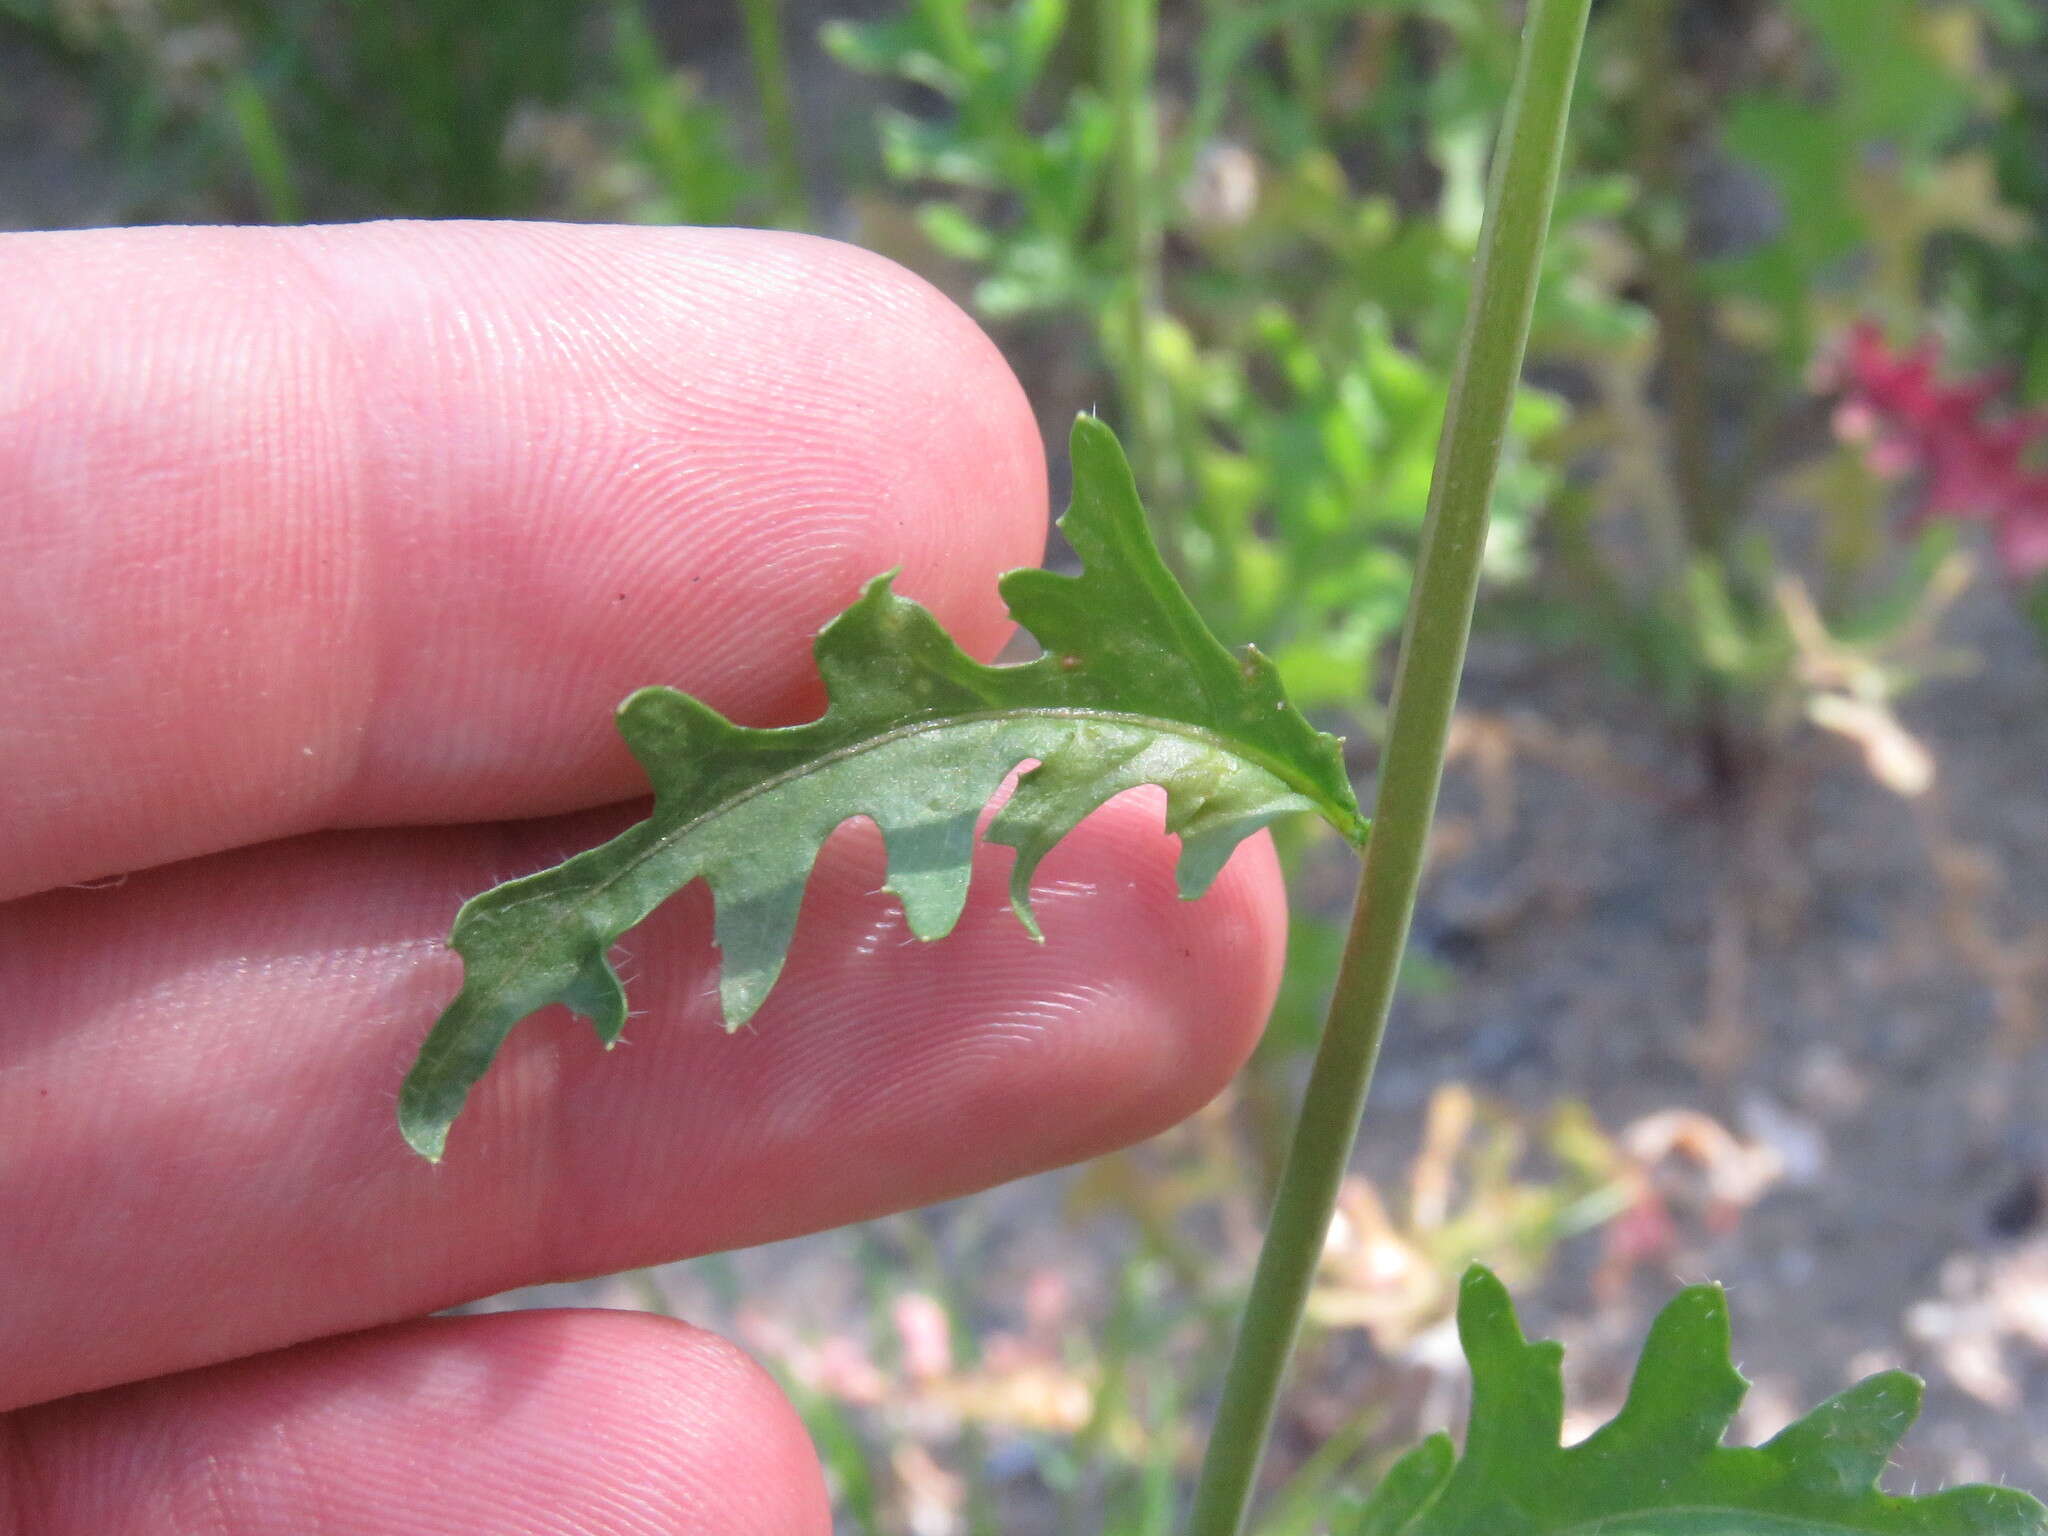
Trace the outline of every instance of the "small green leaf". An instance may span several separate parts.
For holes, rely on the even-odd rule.
[[[1086,815],[1119,791],[1151,783],[1167,790],[1166,827],[1182,839],[1177,879],[1184,898],[1201,895],[1241,839],[1288,811],[1315,810],[1357,842],[1365,833],[1336,739],[1317,732],[1287,703],[1272,665],[1252,648],[1234,655],[1209,633],[1153,549],[1129,469],[1111,431],[1086,416],[1073,429],[1074,500],[1061,525],[1084,564],[1079,576],[1013,570],[1000,585],[1013,617],[1046,648],[1040,660],[1012,667],[986,667],[959,650],[929,613],[878,577],[815,641],[829,709],[806,726],[763,730],[740,727],[675,689],[642,688],[620,706],[619,729],[655,787],[653,815],[603,846],[474,898],[458,914],[450,942],[465,962],[463,987],[430,1033],[400,1093],[400,1129],[421,1154],[437,1159],[466,1096],[516,1022],[556,1001],[589,1018],[608,1046],[626,1022],[625,991],[607,956],[615,940],[686,883],[704,878],[713,892],[724,1020],[735,1028],[758,1009],[779,976],[813,859],[829,833],[851,817],[871,817],[889,849],[886,888],[901,900],[910,929],[923,940],[949,933],[966,902],[975,822],[1006,774],[1036,758],[986,836],[1018,850],[1011,883],[1014,910],[1035,936],[1029,886],[1039,860]]]
[[[1397,1460],[1384,1474],[1371,1499],[1348,1530],[1347,1536],[1400,1536],[1411,1529],[1411,1524],[1440,1494],[1453,1473],[1457,1455],[1448,1436],[1440,1432],[1429,1436]]]
[[[1726,1298],[1717,1286],[1682,1291],[1655,1320],[1624,1405],[1614,1419],[1574,1447],[1559,1446],[1564,1405],[1559,1345],[1525,1340],[1506,1290],[1490,1272],[1475,1266],[1463,1280],[1457,1323],[1474,1378],[1466,1452],[1452,1468],[1448,1443],[1436,1435],[1398,1462],[1341,1536],[2045,1536],[2048,1509],[2015,1490],[1972,1484],[1917,1498],[1880,1493],[1876,1482],[1919,1410],[1922,1384],[1904,1372],[1881,1372],[1831,1399],[1758,1448],[1721,1445],[1747,1385],[1731,1363]]]

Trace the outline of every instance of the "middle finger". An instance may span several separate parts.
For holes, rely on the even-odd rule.
[[[629,1038],[611,1057],[560,1009],[522,1025],[478,1090],[441,1166],[423,1164],[401,1143],[392,1117],[398,1079],[461,968],[441,940],[462,896],[588,844],[620,820],[618,811],[513,827],[326,834],[147,871],[118,889],[56,891],[12,905],[0,925],[0,993],[15,1006],[0,1051],[0,1358],[31,1362],[0,1385],[1,1408],[392,1320],[510,1287],[770,1240],[961,1193],[1140,1138],[1184,1116],[1217,1091],[1249,1050],[1276,984],[1284,920],[1270,845],[1250,843],[1199,903],[1178,901],[1156,794],[1112,801],[1045,861],[1036,882],[1047,945],[1032,944],[1007,909],[1007,850],[982,848],[968,909],[952,937],[930,946],[912,940],[881,884],[880,840],[865,826],[841,830],[819,859],[784,979],[752,1025],[730,1039],[719,1026],[708,905],[699,886],[628,935]]]

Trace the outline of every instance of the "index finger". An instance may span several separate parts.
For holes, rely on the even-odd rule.
[[[752,724],[800,718],[817,703],[808,641],[869,576],[889,567],[973,649],[987,654],[1007,631],[991,578],[1040,554],[1046,507],[1036,426],[1013,376],[981,331],[938,293],[891,263],[829,242],[773,233],[502,224],[386,224],[290,230],[166,229],[13,236],[0,240],[0,658],[1,898],[319,827],[505,818],[596,804],[633,792],[639,778],[610,726],[610,706],[639,684],[669,682]]]

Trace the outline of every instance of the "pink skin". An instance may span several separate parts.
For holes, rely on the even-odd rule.
[[[1008,633],[992,578],[1039,553],[1046,487],[1035,425],[1015,381],[979,330],[926,286],[876,257],[786,235],[494,225],[387,226],[284,232],[178,229],[0,239],[0,784],[0,999],[0,1417],[0,1536],[144,1533],[825,1532],[820,1472],[789,1407],[730,1347],[675,1324],[582,1313],[405,1322],[499,1288],[749,1244],[950,1196],[1142,1138],[1212,1097],[1248,1052],[1275,988],[1285,919],[1270,847],[1249,844],[1201,903],[1178,902],[1156,795],[1114,801],[1046,861],[1037,885],[1047,944],[1031,944],[1005,908],[1005,850],[985,850],[959,932],[929,947],[905,938],[870,827],[844,829],[820,860],[786,979],[753,1025],[729,1040],[716,1025],[707,901],[690,892],[628,938],[635,1023],[608,1057],[581,1023],[550,1014],[522,1027],[433,1168],[398,1141],[391,1106],[401,1071],[460,971],[439,943],[461,897],[603,836],[634,811],[597,808],[641,787],[609,724],[610,705],[638,683],[671,681],[756,724],[801,720],[817,708],[809,636],[884,567],[983,656]]]

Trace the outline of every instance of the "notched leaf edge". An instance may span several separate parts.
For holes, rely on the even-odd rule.
[[[617,939],[683,886],[701,877],[712,889],[722,1014],[729,1030],[753,1016],[779,977],[813,860],[831,831],[856,816],[874,820],[888,849],[887,887],[902,903],[911,932],[928,941],[950,932],[966,902],[976,824],[997,787],[1021,761],[1036,759],[985,835],[1016,850],[1011,904],[1034,936],[1029,880],[1042,857],[1087,814],[1121,790],[1152,783],[1167,791],[1166,829],[1182,838],[1177,880],[1183,897],[1200,896],[1242,838],[1285,813],[1314,810],[1356,844],[1366,835],[1336,739],[1315,730],[1286,700],[1272,663],[1250,646],[1234,654],[1208,631],[1154,550],[1127,463],[1109,428],[1084,415],[1073,428],[1074,495],[1061,525],[1083,563],[1078,575],[1013,570],[999,584],[1012,616],[1047,653],[1021,666],[987,667],[960,651],[930,613],[878,577],[818,635],[813,651],[829,701],[824,715],[804,725],[762,730],[740,726],[676,689],[642,688],[621,704],[618,727],[656,792],[653,814],[607,844],[473,898],[459,911],[449,943],[464,959],[464,985],[431,1030],[399,1094],[399,1127],[415,1150],[436,1161],[468,1094],[517,1022],[557,1001],[589,1019],[606,1046],[616,1042],[627,1018],[624,988],[607,955]]]
[[[2048,1510],[2029,1495],[2007,1488],[1971,1484],[1916,1498],[1886,1495],[1877,1482],[1919,1410],[1923,1385],[1902,1370],[1878,1373],[1828,1400],[1758,1447],[1722,1445],[1748,1385],[1732,1364],[1726,1297],[1718,1286],[1696,1286],[1679,1293],[1654,1321],[1623,1406],[1613,1420],[1570,1448],[1560,1445],[1564,1400],[1559,1345],[1525,1339],[1507,1291],[1493,1273],[1474,1265],[1462,1282],[1457,1321],[1473,1380],[1469,1427],[1462,1457],[1442,1434],[1431,1436],[1394,1463],[1363,1508],[1338,1527],[1342,1536],[1716,1536],[2045,1536]]]

